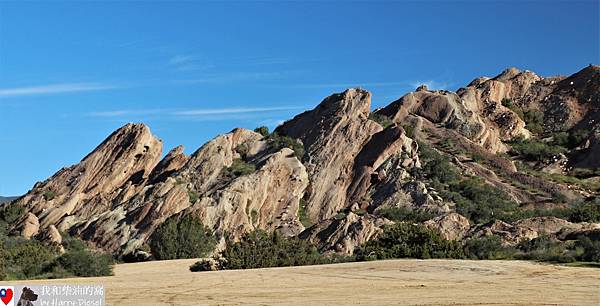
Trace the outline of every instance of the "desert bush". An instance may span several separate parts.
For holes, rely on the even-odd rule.
[[[43,196],[46,201],[50,201],[50,200],[54,199],[55,195],[55,193],[53,191],[49,190],[50,191],[46,191],[43,195]]]
[[[388,207],[377,210],[378,215],[386,218],[392,221],[401,222],[406,222],[421,223],[425,221],[429,220],[435,217],[435,215],[429,212],[421,210],[412,209],[404,207]]]
[[[242,159],[246,159],[247,155],[249,151],[249,146],[245,143],[243,143],[236,146],[235,151],[240,155]]]
[[[306,212],[306,208],[307,204],[305,200],[304,199],[300,199],[299,203],[298,216],[300,221],[303,225],[303,226],[307,228],[311,227],[314,223],[309,217],[307,213]]]
[[[22,206],[12,203],[3,205],[0,209],[0,236],[8,233],[9,226],[15,224],[18,220],[22,218],[26,210]]]
[[[579,248],[582,250],[582,254],[578,256],[578,259],[582,261],[595,262],[600,262],[600,241],[596,240],[594,241],[587,237],[579,238],[575,244],[575,248]]]
[[[260,134],[264,137],[266,137],[270,135],[269,128],[265,126],[261,126],[254,129],[254,132],[256,132]]]
[[[294,152],[294,154],[301,162],[305,153],[304,146],[301,141],[295,139],[288,136],[281,136],[275,132],[270,135],[271,145],[275,150],[280,150],[285,147],[292,149]]]
[[[371,120],[376,122],[381,125],[384,129],[393,124],[392,120],[388,117],[387,116],[375,113],[370,113],[368,117]]]
[[[198,201],[199,197],[197,193],[194,191],[188,191],[188,198],[190,203],[194,204]]]
[[[438,233],[424,226],[400,222],[385,227],[383,233],[376,240],[372,240],[357,249],[356,254],[357,260],[371,260],[382,259],[405,258],[461,258],[464,256],[461,246],[458,242],[446,240]]]
[[[316,247],[303,240],[296,238],[286,238],[277,233],[270,234],[261,230],[257,230],[246,234],[238,242],[228,241],[226,248],[221,254],[223,258],[222,265],[222,269],[246,269],[272,267],[309,265],[324,263],[328,261],[317,251]]]
[[[102,253],[98,253],[86,250],[67,252],[59,257],[57,261],[59,267],[65,271],[74,276],[84,277],[107,276],[112,275],[113,261],[112,257],[110,255]]]
[[[522,253],[516,257],[522,259],[542,261],[563,262],[571,262],[575,261],[574,252],[569,250],[568,249],[565,243],[556,240],[548,236],[544,235],[533,239],[521,241],[517,246],[517,247]]]
[[[466,241],[464,247],[464,251],[467,257],[471,259],[511,259],[513,256],[515,251],[512,249],[506,248],[502,246],[500,237],[496,236],[485,236],[483,237],[470,239]]]
[[[256,168],[254,164],[248,163],[241,159],[234,159],[232,164],[230,167],[226,167],[223,169],[223,173],[225,176],[232,177],[237,177],[250,174],[255,172]]]
[[[516,155],[520,156],[526,160],[531,161],[545,161],[560,153],[566,152],[566,149],[562,147],[548,144],[534,139],[529,139],[517,138],[510,143],[512,148],[511,152]]]
[[[569,221],[574,222],[585,222],[596,223],[600,222],[600,199],[594,199],[594,200],[577,206],[573,209],[569,217]]]
[[[5,237],[3,249],[4,249],[3,256],[5,262],[6,274],[11,278],[22,279],[33,278],[43,273],[46,266],[52,263],[58,254],[58,248],[44,245],[38,241],[33,239],[28,240],[20,237]]]
[[[486,223],[497,218],[501,219],[505,215],[509,215],[517,210],[518,205],[503,191],[486,183],[481,178],[470,177],[457,183],[451,184],[448,191],[441,192],[443,198],[452,200],[456,205],[456,211],[475,223]]]
[[[450,162],[449,158],[438,152],[427,144],[419,142],[419,157],[424,164],[417,174],[417,176],[442,183],[447,183],[456,181],[460,178],[458,169],[453,165]]]
[[[537,110],[529,110],[524,112],[524,120],[526,124],[526,128],[530,131],[535,134],[539,134],[543,132],[543,128],[544,114],[541,112]]]
[[[152,235],[150,241],[150,248],[153,256],[157,259],[161,260],[204,257],[213,251],[216,244],[216,240],[211,230],[203,225],[199,219],[189,215],[180,218],[176,215],[168,219],[159,226]]]

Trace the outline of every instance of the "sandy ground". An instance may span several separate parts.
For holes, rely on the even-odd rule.
[[[30,285],[45,283],[63,284],[67,283],[104,284],[106,291],[106,301],[108,305],[449,305],[476,305],[481,304],[514,305],[600,305],[600,269],[557,266],[520,261],[408,260],[398,260],[315,266],[192,273],[187,268],[196,260],[176,260],[116,265],[115,276],[110,277],[10,282]]]

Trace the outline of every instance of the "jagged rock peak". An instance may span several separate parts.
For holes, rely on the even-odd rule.
[[[155,137],[147,126],[143,124],[127,124],[114,132],[78,164],[60,170],[45,182],[37,183],[34,188],[18,201],[19,205],[23,205],[30,208],[32,213],[38,217],[42,229],[53,224],[57,225],[66,218],[74,222],[79,218],[85,219],[93,216],[110,208],[111,202],[117,198],[124,200],[136,193],[140,186],[144,183],[162,155],[162,141]],[[66,229],[56,226],[61,230]]]

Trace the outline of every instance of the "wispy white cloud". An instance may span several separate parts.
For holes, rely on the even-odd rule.
[[[163,117],[196,117],[209,116],[214,117],[220,115],[234,115],[258,113],[278,112],[283,111],[303,109],[303,107],[295,106],[284,106],[280,107],[248,107],[226,108],[202,109],[186,109],[182,110],[164,109],[141,110],[123,109],[119,110],[99,111],[87,113],[86,115],[90,117],[108,118],[121,117],[134,117],[156,115]]]
[[[122,110],[100,111],[92,112],[88,113],[87,116],[94,117],[117,117],[134,116],[138,116],[158,114],[164,113],[166,110],[161,109],[145,110],[138,110],[124,109]]]
[[[175,55],[169,59],[169,64],[172,65],[177,65],[181,64],[188,63],[194,60],[194,56],[188,55]]]
[[[379,87],[396,86],[407,85],[407,81],[392,81],[388,82],[354,82],[332,83],[326,83],[304,84],[292,84],[286,87],[301,88],[329,88],[340,87],[344,88],[357,87]]]
[[[233,73],[209,74],[202,77],[192,79],[178,80],[174,81],[177,83],[191,84],[208,83],[222,83],[234,81],[252,80],[256,80],[268,78],[276,78],[284,75],[286,72],[231,72]]]
[[[286,106],[284,107],[270,107],[248,108],[231,108],[209,109],[197,109],[181,111],[173,112],[172,115],[181,116],[203,116],[208,115],[231,114],[254,113],[258,113],[279,111],[296,110],[302,107]]]
[[[54,94],[78,92],[106,90],[118,88],[116,86],[108,84],[94,83],[61,83],[63,84],[58,84],[35,86],[26,87],[6,88],[0,88],[0,97],[5,97],[24,96],[33,95]]]

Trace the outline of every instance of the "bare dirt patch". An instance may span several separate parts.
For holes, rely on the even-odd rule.
[[[472,305],[487,304],[510,305],[600,305],[600,269],[559,266],[520,261],[415,260],[396,260],[315,266],[191,273],[187,268],[196,260],[175,260],[116,265],[115,276],[110,277],[23,281],[17,283],[32,284],[50,283],[54,284],[77,283],[83,284],[98,283],[105,285],[108,305],[433,305]]]

